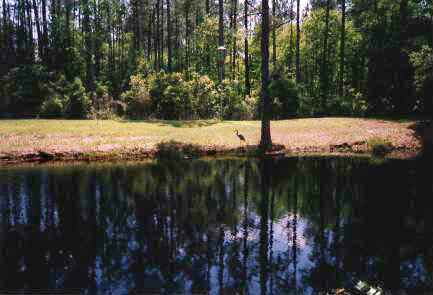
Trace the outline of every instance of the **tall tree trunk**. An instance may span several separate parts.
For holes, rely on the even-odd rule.
[[[171,72],[172,70],[172,55],[171,28],[172,30],[171,21],[171,0],[167,0],[166,4],[167,6],[167,63],[168,71]]]
[[[290,5],[290,32],[289,43],[290,41],[289,50],[289,51],[288,70],[289,76],[292,70],[293,54],[293,15],[294,13],[293,8],[294,0],[291,0]]]
[[[328,83],[329,79],[328,74],[328,42],[329,28],[330,6],[330,0],[327,0],[326,4],[325,21],[324,37],[323,50],[322,62],[321,79],[321,90],[322,102],[321,100],[322,107],[322,111],[325,111],[326,107],[327,100],[328,94]]]
[[[70,29],[71,7],[71,1],[69,0],[65,0],[65,4],[64,2],[65,8],[65,23],[66,39],[65,46],[68,47],[71,45],[71,33]]]
[[[224,80],[225,76],[225,64],[224,66],[225,60],[225,50],[224,45],[225,47],[224,40],[224,1],[222,0],[218,0],[219,6],[219,39],[218,37],[219,42],[218,44],[219,46],[218,51],[219,49],[218,55],[219,53],[219,81],[220,83]]]
[[[42,34],[40,24],[39,13],[38,6],[36,2],[36,0],[33,0],[33,8],[35,19],[36,28],[37,32],[38,53],[39,59],[42,60],[43,60],[42,54],[43,48]]]
[[[87,90],[94,90],[94,68],[92,58],[93,52],[92,39],[90,21],[90,13],[89,0],[83,0],[83,25],[85,44],[85,50],[86,72],[86,84]]]
[[[149,12],[148,17],[149,15],[148,22],[148,31],[147,50],[147,57],[148,61],[150,61],[152,54],[152,28],[154,13],[152,8]]]
[[[276,69],[277,54],[276,43],[276,0],[272,0],[272,59],[273,71],[277,70]]]
[[[209,51],[209,45],[207,41],[205,45],[206,53],[206,67],[207,71],[211,72],[211,54]],[[210,17],[210,0],[206,0],[205,3],[205,17],[208,18]]]
[[[244,51],[245,75],[245,89],[246,95],[250,96],[251,94],[250,73],[249,56],[249,52],[248,27],[248,12],[249,14],[248,5],[249,5],[247,1],[245,1],[244,4],[244,27],[245,31],[244,42]]]
[[[28,58],[31,63],[34,61],[34,49],[33,32],[33,28],[32,23],[33,23],[32,19],[31,6],[29,0],[25,0],[25,5],[27,16],[26,21],[27,19],[27,34],[28,34],[27,38],[28,42],[27,49],[27,54]]]
[[[345,40],[346,30],[345,26],[346,18],[346,0],[341,0],[341,9],[342,13],[341,28],[340,52],[340,68],[339,89],[339,94],[340,96],[344,96],[344,79],[345,59]]]
[[[94,0],[94,32],[93,36],[94,42],[94,47],[95,69],[95,79],[99,79],[101,68],[101,36],[102,32],[101,25],[99,2],[99,0]]]
[[[430,99],[430,102],[428,102],[429,107],[430,106],[428,110],[427,111],[427,115],[428,113],[431,119],[433,116],[433,98],[431,97],[426,99]],[[432,39],[432,43],[431,45],[433,50],[433,4],[431,10],[431,15],[430,20],[431,18],[431,23],[432,31],[431,29]],[[433,93],[433,83],[430,83],[430,93]],[[433,75],[432,73],[431,75]],[[432,144],[431,142],[430,144]]]
[[[185,26],[186,24],[185,31],[186,46],[185,51],[185,72],[187,73],[187,77],[189,75],[190,61],[190,30],[191,25],[189,16],[190,10],[190,6],[191,6],[189,2],[186,2],[185,5],[184,10],[185,8]]]
[[[163,5],[164,1],[162,0],[160,2],[160,18],[161,16],[160,25],[160,33],[159,31],[160,37],[160,47],[159,60],[160,68],[163,68],[164,60],[164,12]]]
[[[43,48],[41,54],[43,63],[47,64],[47,57],[49,44],[48,43],[48,32],[47,17],[46,0],[42,0],[41,2],[42,6],[42,18],[43,36],[43,40],[42,44]]]
[[[159,55],[160,37],[159,33],[160,19],[160,8],[159,10],[161,0],[157,0],[155,8],[156,18],[154,29],[155,44],[154,48],[155,54],[155,69],[158,73],[160,70],[160,62]]]
[[[232,79],[235,80],[236,78],[236,67],[237,47],[237,15],[238,11],[237,10],[238,0],[233,0],[233,6],[234,4],[233,11],[233,17],[232,15],[233,21],[233,28],[232,26],[233,32],[233,38],[232,43],[233,41],[232,54]]]
[[[260,145],[262,150],[266,151],[270,149],[272,145],[270,126],[271,108],[269,92],[269,25],[269,5],[268,0],[262,0],[262,24],[261,53],[262,57],[261,66],[261,75],[262,73],[261,82],[262,115],[261,132],[261,140]]]
[[[296,19],[297,17],[296,24],[296,82],[299,83],[301,78],[300,59],[300,0],[296,0],[297,2],[297,8]]]

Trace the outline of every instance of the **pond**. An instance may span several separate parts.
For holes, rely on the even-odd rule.
[[[391,291],[404,291],[408,294],[421,294],[433,290],[433,206],[431,200],[431,178],[415,160],[394,160],[378,161],[367,158],[329,157],[263,159],[222,159],[164,162],[42,165],[44,166],[0,167],[0,290],[18,290],[51,289],[90,294],[237,294],[316,294],[321,290],[346,286],[359,279],[378,284]]]

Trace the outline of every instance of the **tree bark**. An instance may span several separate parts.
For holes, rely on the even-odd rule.
[[[90,22],[90,13],[89,0],[83,0],[83,27],[85,43],[85,50],[86,72],[86,84],[87,90],[94,90],[94,71],[92,57],[93,51],[91,31]]]
[[[340,96],[344,96],[344,80],[345,60],[345,40],[346,30],[345,26],[346,18],[346,0],[341,0],[342,21],[341,22],[341,30],[340,51],[340,68],[339,89],[339,94]]]
[[[290,33],[289,42],[290,42],[289,49],[289,53],[288,68],[288,72],[290,76],[290,74],[292,70],[293,52],[293,20],[292,18],[294,13],[293,8],[294,0],[291,0],[290,5]]]
[[[330,0],[327,0],[326,4],[325,19],[324,41],[323,46],[322,67],[321,76],[322,100],[321,102],[322,106],[322,110],[325,110],[327,101],[328,91],[328,56],[328,39],[329,29],[330,7]]]
[[[261,80],[262,115],[261,130],[261,140],[260,144],[262,151],[266,151],[270,149],[272,145],[270,126],[271,108],[269,92],[268,87],[269,89],[269,5],[268,0],[262,0],[262,25],[261,52],[262,55],[261,68],[262,75]]]
[[[276,14],[276,0],[272,0],[272,57],[273,71],[277,70],[276,69],[277,54],[276,45],[276,20],[275,22]]]
[[[43,45],[42,34],[40,24],[39,13],[38,6],[36,2],[36,0],[33,0],[33,9],[35,17],[36,28],[37,32],[38,53],[40,60],[43,60]]]
[[[167,67],[169,72],[173,71],[172,70],[172,51],[171,32],[171,27],[172,29],[171,22],[171,0],[167,0],[166,4],[167,6]]]
[[[249,52],[248,27],[248,13],[249,13],[247,0],[244,3],[244,27],[245,31],[244,42],[244,51],[245,75],[245,89],[246,95],[250,96],[251,94],[250,74],[249,61]]]
[[[160,65],[159,60],[160,62],[159,55],[160,37],[159,33],[160,19],[160,11],[159,9],[161,0],[157,0],[156,3],[155,10],[156,16],[156,20],[154,28],[155,44],[154,48],[155,56],[155,68],[156,72],[159,72],[160,70]]]
[[[235,80],[236,78],[236,67],[237,47],[237,10],[238,0],[233,0],[233,6],[234,4],[233,11],[233,17],[232,15],[233,21],[233,38],[232,43],[233,41],[232,54],[232,79]]]
[[[220,55],[219,60],[219,82],[221,83],[225,78],[225,50],[221,50],[225,47],[224,40],[224,1],[222,0],[218,0],[219,6],[219,51],[222,51],[218,53]]]
[[[297,10],[296,19],[297,17],[296,26],[296,82],[299,83],[301,78],[300,59],[300,0],[296,0],[297,2]]]

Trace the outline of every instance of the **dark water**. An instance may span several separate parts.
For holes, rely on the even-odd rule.
[[[292,158],[276,160],[243,160],[239,159],[203,160],[166,164],[162,163],[73,165],[57,167],[0,167],[0,290],[58,289],[77,290],[89,294],[163,293],[168,294],[201,293],[222,294],[316,294],[321,290],[345,286],[358,279],[381,284],[391,291],[404,290],[409,294],[424,294],[433,289],[433,210],[431,190],[432,179],[419,162],[396,160],[379,163],[368,159],[330,158]]]

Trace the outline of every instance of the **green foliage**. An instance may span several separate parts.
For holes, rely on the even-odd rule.
[[[413,52],[410,56],[411,64],[413,65],[415,74],[414,75],[415,86],[416,92],[416,103],[417,111],[426,112],[424,113],[432,112],[433,101],[433,51],[431,47],[427,46],[423,46],[420,50]]]
[[[69,83],[66,79],[64,75],[59,75],[57,79],[44,85],[44,88],[47,94],[46,99],[40,106],[39,114],[44,117],[52,118],[64,116],[71,118],[86,118],[90,112],[91,106],[91,102],[81,81],[78,77],[74,79],[73,83]]]
[[[65,107],[65,102],[62,98],[62,97],[57,94],[54,94],[53,96],[43,102],[41,107],[40,112],[41,117],[52,118],[60,117],[64,115]]]
[[[126,105],[126,115],[134,119],[145,118],[149,116],[150,114],[151,99],[146,81],[141,75],[133,75],[130,79],[130,89],[122,94],[122,100]]]
[[[191,96],[194,101],[194,110],[197,118],[211,118],[215,116],[218,109],[219,95],[214,82],[207,76],[201,76],[197,74],[193,74],[192,78],[189,82],[189,87],[191,92]]]
[[[364,116],[368,109],[368,103],[363,99],[362,94],[356,91],[355,89],[351,88],[346,92],[344,96],[340,96],[336,95],[336,96],[330,98],[327,102],[328,103],[327,108],[330,112],[331,115],[347,115]]]
[[[184,119],[191,118],[193,110],[192,109],[193,103],[190,95],[189,86],[181,73],[166,73],[162,72],[158,74],[150,75],[148,80],[149,86],[149,91],[152,101],[152,106],[154,114],[159,118],[166,119]]]
[[[218,87],[218,93],[220,101],[220,105],[219,109],[221,113],[219,114],[225,119],[233,119],[238,120],[243,119],[247,119],[252,117],[252,106],[241,96],[240,89],[239,81],[234,81],[225,79]]]
[[[93,118],[91,119],[108,120],[114,119],[118,116],[115,114],[123,114],[125,111],[125,104],[119,101],[116,101],[111,97],[107,86],[101,83],[97,83],[95,92],[92,94],[93,98],[93,104],[90,109],[88,117]]]
[[[299,105],[299,96],[298,91],[296,85],[293,81],[286,78],[281,75],[274,75],[273,79],[270,84],[269,90],[270,94],[273,104],[273,116],[280,119],[284,119],[297,114]]]
[[[69,100],[69,104],[66,110],[67,116],[71,118],[86,118],[90,110],[91,102],[87,94],[82,82],[80,78],[75,78],[72,84],[71,83],[68,90]]]
[[[40,65],[24,65],[12,69],[4,76],[0,79],[0,96],[4,99],[3,106],[0,104],[0,110],[3,108],[6,112],[10,112],[26,116],[34,116],[38,111],[46,95],[45,86],[51,75],[46,70],[46,68]]]
[[[162,72],[149,74],[146,79],[141,75],[135,75],[131,76],[130,89],[122,94],[122,99],[127,105],[127,116],[134,118],[147,118],[151,117],[169,120],[194,119],[207,119],[221,116],[226,119],[239,119],[250,118],[254,108],[250,101],[244,100],[240,94],[238,82],[226,80],[218,86],[207,76],[201,76],[196,73],[190,73],[190,79],[186,79],[186,75],[179,73],[169,73]]]

